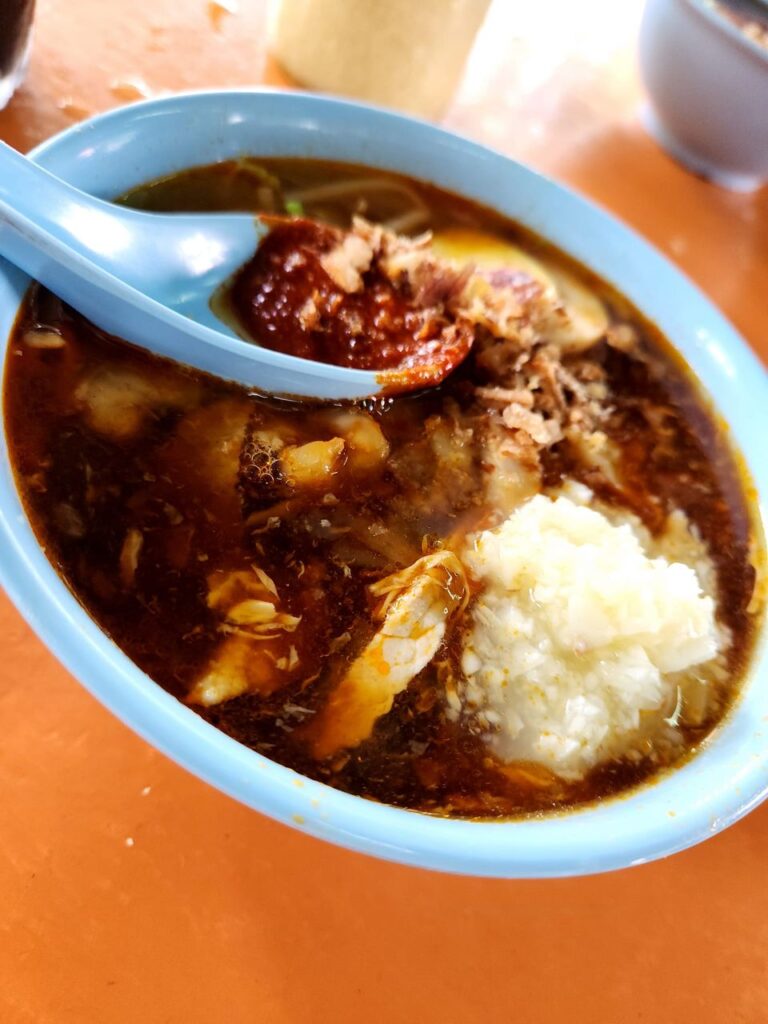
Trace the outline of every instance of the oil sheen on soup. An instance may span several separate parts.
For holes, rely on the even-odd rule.
[[[188,171],[136,190],[123,201],[153,210],[253,210],[271,217],[267,239],[218,304],[241,331],[273,349],[393,373],[389,395],[357,403],[315,404],[267,397],[153,357],[103,333],[36,285],[25,301],[9,351],[5,375],[6,427],[16,479],[32,524],[51,561],[86,610],[143,671],[212,725],[277,762],[345,791],[399,806],[449,816],[500,818],[555,810],[620,793],[692,754],[722,716],[735,692],[760,614],[758,541],[742,473],[686,369],[665,341],[615,292],[497,214],[426,184],[369,169],[309,161],[246,159]]]

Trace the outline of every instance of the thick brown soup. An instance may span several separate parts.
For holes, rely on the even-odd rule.
[[[472,320],[474,346],[467,360],[439,386],[414,395],[348,405],[309,405],[267,398],[148,355],[99,331],[37,286],[26,299],[8,354],[5,375],[6,425],[13,465],[27,512],[47,555],[87,611],[143,671],[214,725],[267,757],[343,790],[392,804],[446,815],[500,817],[557,809],[621,792],[690,754],[723,715],[748,657],[756,620],[754,530],[735,462],[679,358],[622,298],[491,211],[407,178],[319,162],[270,159],[203,167],[137,190],[124,201],[154,210],[244,209],[306,217],[347,230],[355,213],[406,236],[428,229],[465,240],[481,232],[506,240],[582,283],[598,299],[607,323],[588,344],[544,345],[547,326],[531,326],[523,283],[538,302],[544,292],[532,277],[488,271],[488,288],[514,288],[519,301],[515,343],[500,343],[491,322]],[[650,552],[686,561],[666,539],[672,521],[687,523],[686,543],[704,550],[719,630],[719,654],[707,668],[678,671],[677,703],[659,705],[657,725],[620,756],[597,757],[584,772],[557,772],[543,759],[503,758],[487,734],[508,727],[477,716],[466,694],[462,648],[492,584],[470,571],[467,553],[480,531],[495,529],[534,491],[555,497],[569,480],[610,521],[630,522]],[[268,321],[275,347],[288,348],[295,312],[264,302],[242,317],[256,336]],[[374,688],[402,671],[404,681],[375,712],[354,705],[372,678]],[[418,293],[404,277],[389,276],[386,303],[418,302]],[[408,630],[392,656],[396,611],[404,596],[413,602]],[[239,300],[246,308],[272,271],[263,265]],[[438,309],[466,327],[465,307],[451,307],[444,288]],[[314,319],[311,345],[342,343]],[[373,327],[366,322],[366,365],[376,365]],[[360,288],[388,265],[377,251]],[[691,671],[707,699],[689,700]]]

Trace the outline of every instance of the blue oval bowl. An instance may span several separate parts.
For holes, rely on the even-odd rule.
[[[320,838],[373,855],[414,865],[474,875],[506,877],[552,877],[598,872],[638,864],[681,850],[723,829],[758,804],[768,792],[768,675],[763,634],[735,707],[689,763],[625,797],[546,818],[504,822],[446,820],[370,802],[304,778],[250,750],[210,726],[142,673],[89,617],[48,562],[31,529],[17,494],[5,442],[0,480],[0,580],[25,618],[72,673],[105,705],[144,738],[198,776],[251,807]],[[79,124],[37,148],[31,155],[58,175],[99,196],[110,198],[148,179],[241,154],[313,157],[357,162],[410,174],[492,206],[558,245],[627,295],[677,345],[728,424],[763,499],[768,493],[768,459],[765,446],[768,376],[752,352],[710,302],[677,270],[644,241],[601,210],[558,185],[492,151],[428,124],[370,107],[312,95],[255,90],[185,94],[129,106]],[[0,334],[5,346],[29,278],[0,260]]]

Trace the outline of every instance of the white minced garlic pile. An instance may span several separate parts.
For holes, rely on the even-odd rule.
[[[504,761],[523,760],[540,763],[566,779],[578,779],[598,763],[643,749],[642,740],[674,726],[680,674],[714,659],[724,644],[724,630],[716,623],[713,597],[702,592],[700,576],[691,566],[653,555],[650,539],[641,526],[625,522],[616,526],[601,512],[584,504],[592,495],[586,488],[578,488],[575,497],[537,495],[518,508],[500,527],[470,537],[465,564],[483,586],[474,608],[461,659],[464,681],[458,693],[449,694],[450,714],[471,714],[483,730],[494,753]]]

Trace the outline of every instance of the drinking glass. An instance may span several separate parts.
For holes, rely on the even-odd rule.
[[[26,67],[29,52],[30,34],[33,18],[35,0],[0,0],[0,110],[5,106],[22,80]]]

